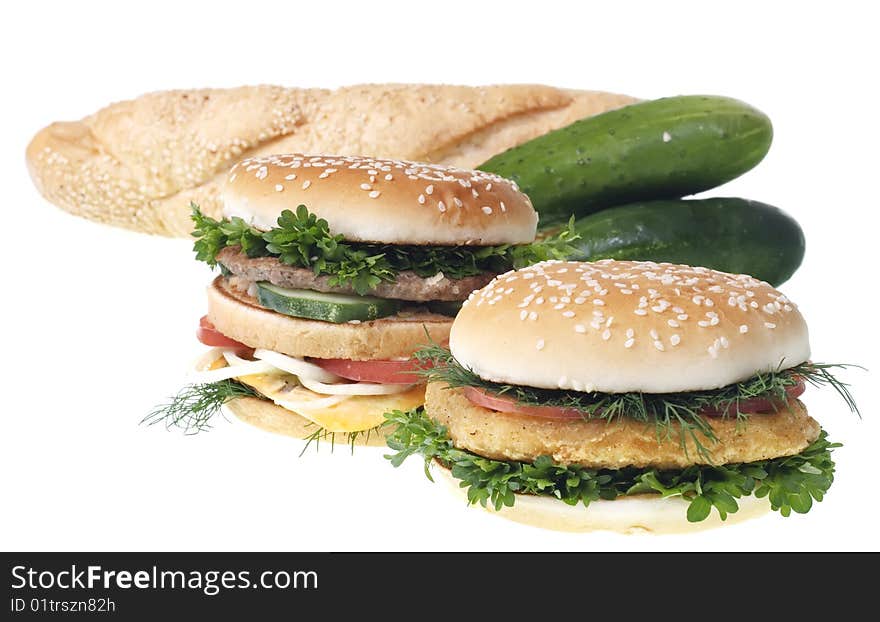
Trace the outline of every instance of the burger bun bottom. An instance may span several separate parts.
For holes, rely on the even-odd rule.
[[[300,439],[305,439],[318,430],[317,425],[300,415],[277,405],[267,400],[250,397],[232,399],[225,407],[239,419],[253,426],[268,432],[294,437]],[[368,435],[364,434],[356,437],[354,444],[360,446],[385,446],[385,434],[372,432]],[[333,442],[340,445],[350,445],[348,436],[343,433],[338,433]],[[330,437],[319,439],[326,443],[331,442]]]
[[[497,511],[489,505],[486,510],[503,518],[523,524],[557,531],[574,532],[609,531],[627,534],[675,534],[695,532],[743,522],[770,512],[769,500],[752,496],[738,498],[739,510],[722,521],[714,510],[707,519],[697,523],[688,522],[686,516],[688,503],[680,498],[662,498],[658,495],[644,494],[622,497],[612,501],[606,500],[592,501],[587,509],[581,504],[571,506],[552,497],[517,494],[515,505]],[[435,462],[430,466],[435,479],[441,481],[450,492],[466,501],[466,491],[459,486],[460,481],[452,476],[450,471]]]

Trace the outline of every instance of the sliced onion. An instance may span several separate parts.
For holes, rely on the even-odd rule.
[[[222,356],[226,361],[229,366],[236,366],[243,365],[254,362],[250,360],[240,357],[233,349],[227,349],[223,351]]]
[[[201,372],[209,368],[220,358],[224,355],[225,348],[213,347],[199,356],[192,364],[191,368],[192,370]]]
[[[301,379],[306,378],[320,382],[333,382],[341,379],[340,377],[325,370],[318,366],[300,359],[292,357],[273,351],[262,349],[256,349],[254,352],[254,358],[267,362],[284,371],[297,376]]]
[[[300,377],[301,384],[307,388],[317,393],[328,395],[388,395],[400,393],[410,390],[413,385],[385,384],[379,384],[362,382],[352,383],[329,384],[315,381],[304,377]]]
[[[220,349],[220,354],[226,361],[228,366],[216,369],[205,370],[204,368],[191,372],[189,376],[192,381],[201,384],[207,384],[247,375],[257,374],[278,373],[277,368],[265,361],[248,361],[239,357],[230,350]]]

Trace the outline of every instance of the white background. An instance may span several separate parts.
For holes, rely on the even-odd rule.
[[[686,93],[725,94],[743,99],[767,112],[776,126],[773,148],[761,166],[714,194],[749,197],[781,206],[799,219],[807,236],[807,260],[783,290],[807,315],[815,360],[857,362],[877,371],[878,151],[876,22],[856,3],[734,3],[651,3],[455,2],[331,2],[291,3],[18,3],[2,18],[0,45],[5,71],[0,152],[4,203],[2,211],[3,335],[0,462],[0,549],[193,549],[714,550],[878,549],[877,405],[871,373],[847,373],[865,416],[858,421],[831,392],[810,390],[804,398],[815,415],[839,442],[837,480],[827,498],[805,517],[772,517],[695,535],[660,537],[553,533],[509,523],[465,506],[425,479],[415,460],[395,472],[375,448],[298,457],[301,442],[265,433],[233,420],[197,438],[137,425],[142,416],[181,385],[189,362],[202,350],[193,337],[210,271],[193,260],[188,242],[126,232],[76,218],[46,203],[30,184],[23,153],[32,134],[53,120],[80,118],[113,101],[160,89],[264,83],[329,87],[361,82],[536,83],[617,91],[647,98]]]

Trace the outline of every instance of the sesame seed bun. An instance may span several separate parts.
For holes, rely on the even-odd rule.
[[[207,289],[208,307],[208,319],[223,335],[252,347],[271,350],[295,357],[338,358],[353,360],[379,360],[407,357],[430,340],[440,343],[446,342],[452,322],[451,318],[434,313],[420,312],[407,315],[397,315],[367,322],[338,324],[288,316],[260,307],[255,299],[247,294],[230,286],[226,278],[221,276],[215,279]]]
[[[528,198],[513,182],[490,173],[422,163],[365,157],[289,154],[244,159],[230,170],[223,191],[224,215],[240,217],[263,230],[273,228],[283,209],[295,210],[300,203],[328,223],[331,232],[351,241],[419,245],[487,245],[528,243],[534,241],[538,217]]]
[[[770,285],[746,275],[734,275],[704,268],[646,262],[604,260],[597,262],[546,262],[501,275],[471,295],[457,317],[451,330],[450,349],[457,360],[486,380],[551,389],[616,393],[637,391],[659,393],[715,389],[750,378],[757,373],[795,366],[807,360],[810,354],[807,325],[795,305]]]
[[[678,497],[663,498],[658,495],[644,494],[622,497],[615,500],[595,500],[586,508],[581,504],[570,506],[553,497],[522,494],[516,494],[514,505],[497,511],[488,506],[486,510],[501,517],[523,524],[557,531],[582,532],[605,530],[628,534],[669,534],[686,533],[730,525],[761,516],[769,512],[770,505],[767,499],[750,496],[737,499],[739,510],[722,521],[714,510],[706,520],[692,524],[686,520],[688,502]],[[466,499],[466,491],[459,486],[460,481],[452,477],[450,471],[434,462],[432,466],[432,473],[435,479],[445,484],[445,488],[456,496]]]

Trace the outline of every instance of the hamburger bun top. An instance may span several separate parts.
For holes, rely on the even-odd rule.
[[[366,157],[290,154],[248,158],[238,163],[229,171],[223,193],[224,215],[241,217],[259,229],[271,230],[283,210],[295,210],[301,204],[318,217],[327,220],[331,234],[340,234],[350,241],[416,245],[486,245],[530,243],[534,240],[538,218],[527,196],[519,191],[515,183],[490,173],[422,163]]]
[[[788,368],[808,360],[810,352],[806,323],[794,304],[770,285],[747,275],[736,275],[698,267],[648,262],[603,260],[594,263],[550,261],[500,275],[482,289],[473,292],[453,323],[449,347],[457,360],[486,380],[541,388],[615,393],[630,392],[665,393],[715,389],[753,377],[756,373]]]

